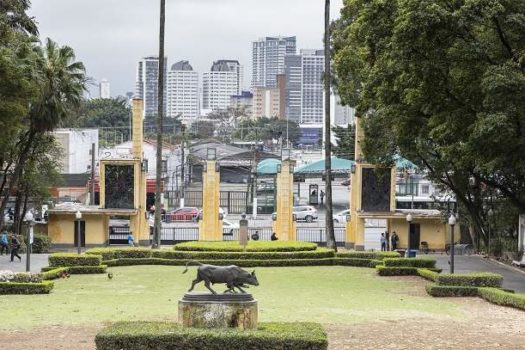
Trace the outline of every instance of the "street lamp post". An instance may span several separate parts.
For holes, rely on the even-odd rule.
[[[411,213],[408,213],[406,217],[406,220],[408,224],[407,231],[407,244],[406,257],[409,257],[410,253],[410,233],[411,223],[413,219]]]
[[[26,272],[30,272],[30,259],[33,240],[33,233],[34,217],[31,210],[29,210],[25,215],[24,220],[28,226],[26,244],[26,248],[27,252],[26,257]]]
[[[454,272],[454,259],[455,251],[454,246],[455,242],[454,237],[454,227],[456,223],[456,218],[455,216],[452,212],[448,220],[448,224],[450,225],[451,229],[450,253],[450,273],[453,274]]]
[[[81,254],[81,223],[82,213],[78,210],[75,215],[77,223],[77,253],[80,254]]]
[[[487,214],[488,216],[488,255],[490,258],[491,249],[490,251],[491,245],[491,218],[493,217],[494,213],[493,209],[491,208],[490,208]]]

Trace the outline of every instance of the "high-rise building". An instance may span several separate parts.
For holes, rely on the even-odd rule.
[[[346,126],[349,124],[354,124],[355,120],[355,109],[349,106],[342,105],[340,97],[335,94],[333,104],[334,108],[333,109],[333,118],[332,123],[338,126]]]
[[[285,65],[285,56],[288,54],[296,54],[296,37],[280,37],[268,37],[262,38],[252,43],[252,87],[276,87],[277,83],[276,75],[284,73]]]
[[[111,97],[110,90],[110,84],[108,80],[104,78],[104,79],[101,80],[99,86],[99,96],[100,98],[107,99]]]
[[[171,66],[171,70],[167,74],[167,111],[166,116],[174,118],[180,116],[182,121],[190,123],[196,119],[200,114],[199,91],[199,77],[198,72],[194,71],[188,61],[179,61]]]
[[[280,90],[276,88],[254,87],[253,92],[253,118],[269,117],[267,118],[279,117],[280,109]]]
[[[144,57],[138,64],[136,82],[136,92],[138,96],[144,100],[144,116],[156,116],[158,109],[158,90],[159,68],[159,61],[158,56],[150,56],[148,57]],[[166,79],[164,79],[164,111],[166,111]],[[165,72],[164,76],[166,77],[167,58],[165,58],[164,71]]]
[[[203,109],[216,110],[227,109],[230,105],[230,97],[236,95],[240,95],[242,88],[242,67],[237,60],[220,60],[215,62],[214,62],[209,72],[203,73]]]
[[[230,107],[244,112],[246,117],[251,117],[253,112],[253,94],[249,91],[242,91],[240,95],[234,95],[230,97]]]
[[[288,120],[303,124],[319,124],[323,123],[324,117],[324,86],[323,82],[324,66],[324,50],[301,50],[300,55],[286,55],[285,60],[286,90],[286,116]]]

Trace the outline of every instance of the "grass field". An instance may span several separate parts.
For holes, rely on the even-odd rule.
[[[344,267],[292,267],[288,268],[261,268],[255,269],[261,286],[249,289],[259,301],[259,320],[264,321],[312,321],[324,323],[354,324],[370,321],[402,319],[407,317],[446,316],[456,316],[462,313],[454,303],[441,299],[434,299],[423,294],[414,292],[414,286],[397,279],[378,277],[373,269]],[[183,267],[156,266],[112,267],[114,276],[111,280],[105,275],[74,275],[69,279],[56,281],[51,295],[1,296],[3,320],[10,320],[1,324],[0,329],[26,329],[34,327],[52,325],[79,325],[121,320],[148,320],[167,319],[176,320],[178,299],[184,294],[195,274],[195,267],[183,275]],[[225,288],[216,284],[215,289],[222,292]],[[201,283],[195,290],[205,290]]]

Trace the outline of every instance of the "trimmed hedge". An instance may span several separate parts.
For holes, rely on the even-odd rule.
[[[109,260],[123,258],[148,258],[152,257],[152,249],[146,248],[133,248],[94,248],[86,250],[86,254],[94,255],[98,255],[102,256],[102,260]]]
[[[228,259],[214,260],[201,260],[200,262],[204,264],[209,264],[221,266],[232,265],[236,265],[242,267],[270,267],[293,266],[320,266],[333,265],[333,258],[327,258],[325,259],[285,259],[263,260],[232,260]],[[148,265],[161,265],[182,266],[186,264],[189,260],[152,258],[140,259],[132,259],[122,258],[124,259],[119,259],[104,261],[103,263],[110,267],[119,266]]]
[[[383,262],[380,260],[369,259],[359,258],[349,258],[337,257],[333,259],[333,265],[349,266],[360,267],[366,267],[373,268],[376,266],[381,264]]]
[[[503,279],[501,275],[494,273],[490,273],[479,273],[457,274],[440,274],[436,279],[436,283],[440,285],[457,286],[487,287],[501,287]]]
[[[71,274],[96,274],[105,273],[107,269],[107,265],[100,265],[98,266],[72,266],[68,267],[68,272]]]
[[[430,284],[425,287],[428,294],[434,297],[459,297],[474,296],[478,296],[478,288],[469,286],[447,286],[432,284]]]
[[[81,266],[96,266],[100,265],[102,261],[101,256],[88,254],[84,255],[80,255],[71,253],[56,253],[49,256],[48,260],[50,266],[55,267]]]
[[[385,266],[390,267],[406,267],[427,268],[434,268],[436,263],[436,259],[426,258],[385,258],[383,261]]]
[[[0,294],[49,294],[53,288],[54,284],[52,281],[44,281],[40,283],[28,283],[6,282],[0,282]]]
[[[347,252],[338,252],[336,255],[337,257],[346,258],[371,259],[382,260],[386,258],[400,258],[400,253],[393,251],[379,251],[375,252],[363,251],[351,251]]]
[[[69,268],[67,267],[61,267],[57,268],[53,268],[49,270],[44,271],[44,268],[42,268],[43,273],[42,274],[43,281],[44,280],[53,280],[62,277],[62,273],[68,272]]]
[[[222,350],[226,349],[233,350],[326,350],[328,346],[327,336],[321,325],[314,323],[260,323],[258,330],[214,329],[184,328],[179,324],[168,322],[117,322],[97,334],[95,339],[97,350]]]
[[[430,270],[426,268],[418,268],[417,271],[417,273],[419,276],[431,281],[434,281],[434,283],[439,275],[437,272]]]
[[[317,249],[317,244],[315,243],[296,241],[249,241],[245,251],[252,252],[281,252],[304,251],[312,251]],[[225,241],[212,242],[200,241],[193,241],[191,242],[186,242],[177,244],[172,248],[177,251],[219,251],[240,252],[244,251],[243,247],[236,241]]]
[[[399,276],[414,275],[418,275],[418,268],[414,267],[408,267],[400,266],[402,267],[394,266],[384,266],[380,265],[375,267],[377,271],[380,276]],[[441,270],[436,268],[427,268],[428,270],[436,272],[441,272]]]
[[[52,241],[50,237],[46,235],[42,234],[34,234],[34,237],[32,245],[31,244],[32,253],[47,253],[49,252],[52,245]]]
[[[495,304],[504,306],[508,306],[520,309],[525,311],[525,294],[518,294],[510,293],[500,289],[494,288],[478,288],[479,296],[488,301]]]

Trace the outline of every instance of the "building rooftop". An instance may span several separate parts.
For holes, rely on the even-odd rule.
[[[172,71],[193,71],[193,67],[189,64],[189,61],[182,60],[172,65],[171,68]]]

